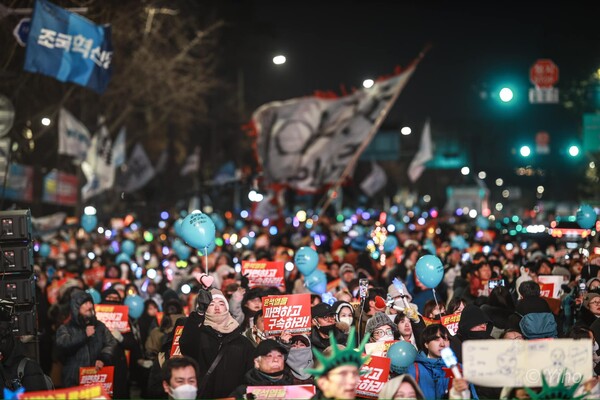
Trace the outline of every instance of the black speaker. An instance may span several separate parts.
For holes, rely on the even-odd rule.
[[[16,337],[26,336],[37,336],[37,317],[35,307],[34,305],[32,308],[19,310],[15,311],[13,318],[13,331]]]
[[[32,236],[32,231],[31,214],[29,209],[25,210],[0,211],[0,241],[20,241],[27,242],[31,240]]]
[[[33,276],[14,279],[8,278],[5,275],[4,279],[0,279],[0,298],[14,302],[16,305],[31,304],[35,304],[35,280],[33,275]]]
[[[33,248],[31,243],[10,243],[6,244],[0,241],[0,274],[10,273],[31,274],[33,271]]]

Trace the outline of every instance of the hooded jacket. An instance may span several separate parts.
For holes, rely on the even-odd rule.
[[[281,378],[277,380],[273,380],[263,374],[256,368],[253,368],[245,374],[245,383],[237,387],[228,397],[233,397],[237,399],[242,399],[246,393],[248,386],[274,386],[293,385],[293,381],[291,375],[287,369],[284,369],[283,374]]]
[[[459,362],[462,362],[462,342],[467,340],[488,339],[492,339],[491,334],[493,329],[493,325],[482,310],[477,306],[470,304],[465,307],[461,314],[461,319],[460,319],[456,336],[450,338],[450,347],[454,352]],[[472,328],[483,323],[487,323],[486,331],[472,332],[469,330]]]
[[[113,336],[103,323],[94,318],[90,322],[95,328],[95,333],[89,337],[86,336],[86,327],[80,319],[79,309],[82,304],[88,301],[92,301],[91,296],[83,291],[78,291],[72,294],[70,305],[71,311],[71,318],[69,322],[60,326],[57,331],[56,336],[56,345],[58,350],[63,356],[62,382],[64,387],[78,386],[79,382],[79,368],[91,366],[95,365],[96,360],[100,360],[106,365],[112,364],[112,359],[117,343]]]

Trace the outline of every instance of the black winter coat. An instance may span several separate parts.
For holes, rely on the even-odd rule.
[[[18,367],[22,359],[25,358],[21,344],[15,339],[15,346],[9,356],[3,360],[0,367],[2,376],[0,376],[0,395],[4,392],[5,384],[5,380],[12,383],[13,381],[18,379]],[[47,386],[44,374],[39,364],[31,359],[26,362],[23,373],[23,377],[20,382],[27,392],[50,390]]]
[[[66,324],[60,326],[57,331],[56,338],[56,345],[63,358],[62,381],[64,387],[70,387],[79,385],[79,368],[93,366],[97,360],[101,360],[105,365],[111,365],[113,361],[113,356],[117,343],[113,336],[104,324],[100,321],[94,319],[95,334],[89,337],[86,336],[86,327],[82,325],[79,319],[79,308],[85,301],[92,301],[91,295],[81,291],[73,294],[71,300],[71,320]]]
[[[276,386],[293,385],[293,379],[290,372],[285,368],[282,378],[276,381],[269,380],[265,375],[260,374],[259,370],[253,368],[247,372],[245,376],[245,383],[237,387],[236,390],[231,393],[229,397],[232,397],[238,399],[243,399],[246,393],[248,386]]]
[[[194,358],[199,364],[198,386],[200,390],[205,375],[215,359],[219,351],[223,351],[223,357],[208,379],[203,391],[198,393],[198,398],[221,398],[228,397],[239,385],[243,384],[246,372],[253,368],[253,359],[254,347],[247,338],[243,336],[239,328],[228,334],[223,334],[204,324],[203,318],[193,311],[185,322],[184,329],[180,341],[180,347],[182,354]]]

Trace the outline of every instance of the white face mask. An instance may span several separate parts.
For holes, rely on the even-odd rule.
[[[351,327],[353,324],[353,318],[351,317],[342,317],[338,319],[340,319],[340,322],[346,323],[347,325]]]
[[[378,339],[377,338],[377,342],[381,342],[392,341],[394,340],[394,336],[392,335],[387,335],[383,336]]]
[[[175,388],[171,388],[171,396],[175,399],[196,399],[197,393],[197,388],[194,386],[189,384],[185,384]]]

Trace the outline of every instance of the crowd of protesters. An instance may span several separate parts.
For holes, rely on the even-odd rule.
[[[309,373],[320,364],[312,349],[328,355],[332,342],[355,349],[366,335],[370,342],[397,340],[410,342],[418,351],[414,364],[403,371],[393,371],[379,398],[512,398],[524,395],[524,388],[485,388],[448,375],[440,351],[449,346],[462,363],[462,341],[488,339],[593,338],[594,372],[600,372],[600,277],[593,250],[582,245],[570,250],[558,240],[542,243],[532,239],[521,242],[497,232],[483,235],[476,229],[466,232],[436,229],[435,220],[421,229],[390,229],[387,235],[396,237],[398,246],[376,255],[367,246],[370,230],[379,219],[354,218],[355,230],[324,215],[311,226],[284,224],[275,232],[252,222],[237,223],[231,214],[217,234],[222,244],[206,257],[195,252],[183,260],[174,249],[174,219],[159,228],[133,224],[86,233],[81,229],[70,229],[46,239],[52,250],[45,258],[36,253],[35,266],[40,342],[40,366],[58,388],[77,386],[79,367],[115,366],[114,398],[245,398],[247,386],[316,385],[318,398],[354,398],[359,375],[355,370],[336,377],[329,371],[319,376]],[[239,269],[241,262],[263,260],[293,262],[296,249],[311,245],[319,254],[319,268],[327,274],[327,296],[310,292],[297,268],[285,268],[285,287],[250,287]],[[263,325],[262,297],[281,293],[311,293],[312,332],[267,338]],[[95,317],[90,287],[100,293],[101,304],[123,304],[127,296],[135,294],[145,299],[142,316],[129,319],[130,332],[111,331]],[[420,256],[434,253],[444,264],[444,277],[434,292],[418,280],[414,268]],[[560,299],[550,300],[541,296],[539,281],[541,275],[563,275]],[[129,261],[116,263],[120,245],[126,239],[136,243],[135,255]],[[439,323],[442,315],[462,313],[456,336]],[[180,341],[182,356],[169,356],[177,326],[184,326]],[[580,387],[591,395],[600,394],[594,378]],[[368,290],[361,300],[360,279],[368,279]],[[466,246],[456,246],[455,236],[465,237]],[[401,290],[393,282],[396,278],[402,283]]]

